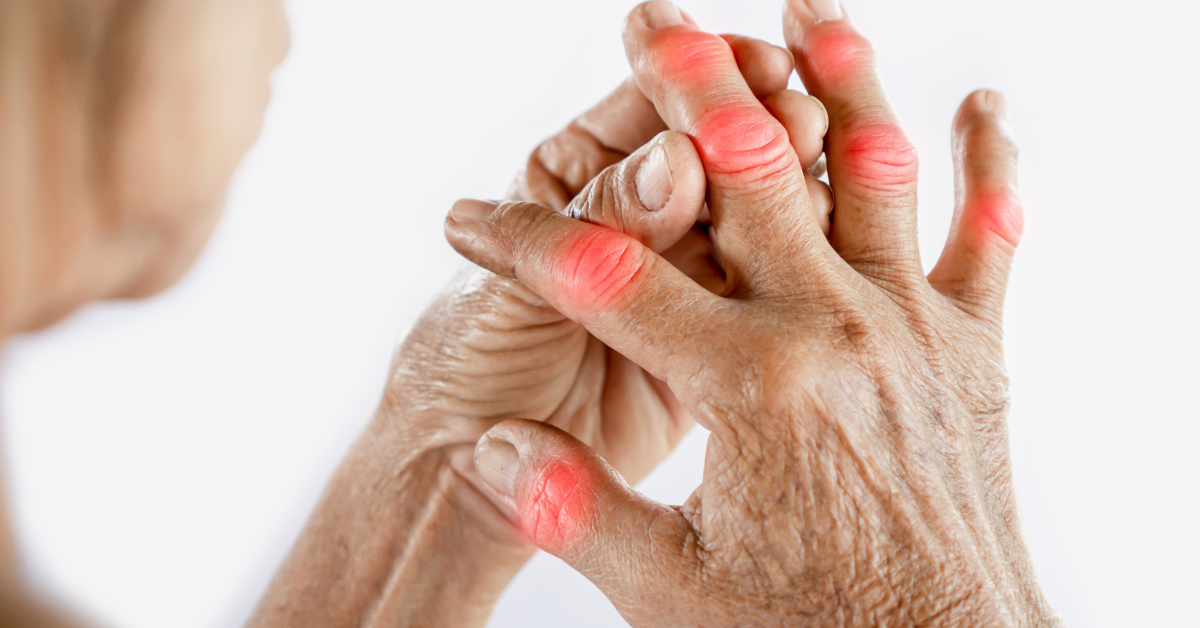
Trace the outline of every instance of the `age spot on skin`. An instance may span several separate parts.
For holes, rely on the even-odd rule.
[[[598,227],[589,230],[562,246],[554,267],[553,279],[557,293],[563,296],[563,304],[573,313],[583,314],[609,308],[621,298],[637,280],[638,275],[647,259],[644,247],[629,236]]]
[[[546,466],[541,472],[522,500],[521,519],[525,533],[538,546],[552,552],[558,551],[582,532],[594,510],[596,499],[592,478],[579,466],[563,461],[558,461]]]

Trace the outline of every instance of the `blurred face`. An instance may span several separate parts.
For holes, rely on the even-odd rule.
[[[108,187],[103,194],[117,246],[143,248],[146,263],[136,264],[131,278],[123,284],[119,297],[139,297],[155,293],[177,280],[194,261],[214,228],[224,202],[228,183],[241,159],[258,136],[270,94],[269,74],[284,59],[289,45],[289,32],[282,0],[150,0],[130,20],[128,48],[116,56],[132,66],[111,68],[111,76],[124,77],[112,109],[112,129],[104,130],[108,154],[101,159]]]

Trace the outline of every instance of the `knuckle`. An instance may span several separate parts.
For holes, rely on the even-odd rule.
[[[750,180],[768,179],[790,171],[796,163],[790,139],[784,127],[763,108],[756,103],[735,102],[713,107],[697,119],[694,130],[698,149],[707,169],[712,173]]]
[[[653,62],[665,76],[684,81],[699,81],[711,76],[724,65],[732,66],[737,65],[729,45],[722,37],[699,31],[676,30],[663,33],[653,47]]]
[[[880,192],[893,193],[909,192],[915,186],[919,168],[918,156],[915,148],[895,122],[867,122],[852,123],[840,142],[840,164],[864,186]]]
[[[831,23],[830,28],[818,30],[805,57],[806,73],[829,85],[834,85],[860,76],[865,72],[873,73],[875,56],[873,48],[868,40],[852,29]]]
[[[614,162],[614,153],[606,149],[591,135],[573,123],[556,135],[545,141],[536,148],[530,159],[530,165],[542,168],[560,183],[572,196],[579,193],[590,180]]]
[[[645,247],[626,235],[603,228],[591,228],[575,237],[568,239],[558,254],[554,277],[559,289],[566,299],[565,305],[573,311],[568,314],[584,315],[613,308],[632,293],[649,259]]]
[[[561,461],[554,461],[542,468],[537,474],[522,500],[521,521],[527,535],[538,546],[553,552],[559,552],[568,547],[590,523],[597,499],[594,480],[580,466]]]
[[[1016,191],[1008,187],[976,191],[966,200],[970,204],[969,211],[964,211],[963,220],[967,223],[963,226],[972,234],[984,240],[984,244],[999,244],[1009,251],[1015,249],[1018,244],[1024,228],[1024,215],[1022,202]]]

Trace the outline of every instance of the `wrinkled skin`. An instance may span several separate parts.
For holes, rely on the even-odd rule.
[[[826,240],[786,132],[754,98],[720,39],[697,30],[664,1],[650,2],[631,13],[625,39],[637,82],[672,129],[693,137],[707,177],[713,251],[727,283],[719,295],[705,289],[638,241],[535,204],[459,202],[447,221],[448,239],[466,257],[520,283],[668,386],[684,409],[711,431],[702,484],[681,508],[657,504],[631,490],[595,450],[540,422],[506,421],[491,429],[476,449],[476,465],[497,504],[506,505],[531,539],[592,579],[633,626],[1052,626],[1061,624],[1039,588],[1028,557],[1012,485],[1006,427],[1008,397],[1000,325],[1007,273],[1020,230],[1015,149],[1007,132],[1000,95],[978,91],[965,101],[954,124],[959,197],[950,238],[933,273],[923,276],[916,239],[916,155],[883,98],[867,43],[845,19],[820,19],[803,0],[791,0],[784,17],[787,37],[805,85],[828,106],[830,124],[825,146],[837,209]],[[621,259],[600,275],[572,264],[582,247],[595,259]]]
[[[665,383],[614,351],[520,283],[477,268],[466,274],[425,312],[399,350],[380,411],[334,475],[308,525],[251,620],[249,626],[482,626],[503,589],[535,548],[513,523],[510,504],[490,502],[470,458],[479,437],[498,422],[517,416],[565,429],[607,456],[630,482],[639,479],[665,456],[693,422]],[[726,282],[713,262],[705,228],[705,174],[691,137],[667,130],[657,110],[631,80],[597,106],[538,148],[512,190],[513,198],[539,201],[558,218],[601,224],[663,254],[708,291],[723,291]],[[793,158],[819,170],[827,118],[818,100],[784,89],[794,64],[790,52],[755,40],[730,36],[721,40],[755,99],[788,131]],[[825,185],[807,175],[815,196],[814,219],[827,225],[833,197]],[[658,186],[640,183],[642,168],[659,152],[670,176]]]
[[[422,316],[398,352],[384,408],[394,409],[400,420],[444,447],[467,481],[477,481],[469,460],[476,441],[490,425],[510,417],[544,421],[571,433],[607,458],[631,483],[639,480],[670,452],[694,422],[662,381],[600,342],[581,325],[563,315],[518,282],[475,267],[463,275]],[[711,245],[703,227],[692,227],[704,215],[704,177],[693,147],[683,134],[663,133],[665,124],[634,82],[629,80],[603,102],[537,148],[509,193],[510,199],[540,203],[560,213],[625,232],[658,252],[698,283],[718,293],[726,282],[710,256]],[[820,102],[785,88],[793,63],[787,51],[750,38],[724,36],[753,92],[796,138],[792,149],[808,168],[818,164],[826,121]],[[617,203],[622,196],[634,196],[635,170],[651,147],[660,146],[668,153],[676,181],[668,205],[656,212]],[[823,201],[814,209],[827,224],[832,199],[825,185],[808,176]],[[634,153],[622,169],[616,165]]]

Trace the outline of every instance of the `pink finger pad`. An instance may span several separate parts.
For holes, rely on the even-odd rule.
[[[566,315],[582,315],[610,308],[621,299],[638,279],[639,273],[646,261],[645,247],[625,234],[594,226],[568,241],[560,248],[553,269],[553,281],[560,308]]]
[[[780,172],[793,165],[795,159],[790,140],[783,126],[758,102],[727,105],[710,110],[700,117],[692,127],[692,134],[705,167],[710,174],[735,175],[750,179],[761,179]]]
[[[519,502],[522,526],[528,538],[541,548],[551,552],[557,552],[581,534],[586,528],[594,512],[596,501],[595,481],[584,465],[567,461],[555,461],[542,468]]]

